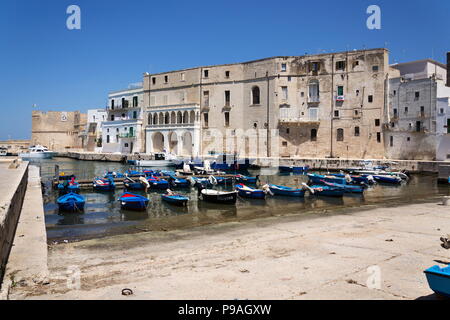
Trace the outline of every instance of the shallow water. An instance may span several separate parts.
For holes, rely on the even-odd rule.
[[[51,188],[51,181],[56,163],[67,174],[74,174],[80,179],[92,179],[96,176],[101,176],[110,169],[121,173],[131,167],[120,163],[83,161],[64,158],[56,158],[35,163],[41,167],[42,180],[45,186],[44,203],[48,242],[64,240],[72,241],[109,235],[154,230],[164,230],[184,228],[201,225],[280,215],[297,215],[310,216],[325,213],[329,214],[347,207],[357,207],[370,204],[377,205],[396,205],[442,195],[449,195],[450,188],[445,185],[437,185],[437,175],[413,175],[409,182],[400,186],[376,185],[367,189],[363,195],[348,195],[341,199],[305,195],[305,199],[282,197],[269,197],[265,200],[238,199],[236,206],[212,204],[197,200],[197,193],[195,188],[181,189],[177,192],[190,196],[190,200],[187,207],[178,207],[162,202],[160,196],[164,191],[149,191],[148,196],[150,203],[146,211],[138,212],[121,210],[117,200],[123,189],[119,188],[112,192],[97,192],[87,189],[80,192],[86,199],[85,211],[81,214],[59,214],[56,202],[59,193]],[[260,181],[295,187],[308,180],[306,176],[298,175],[278,175],[261,176]],[[259,170],[249,170],[250,175],[260,174]],[[220,187],[231,190],[232,186]],[[144,192],[132,191],[144,195]]]

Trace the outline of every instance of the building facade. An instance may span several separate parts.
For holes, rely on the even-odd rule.
[[[450,87],[446,86],[447,74],[446,66],[433,60],[427,59],[417,61],[393,65],[400,73],[399,77],[391,79],[389,83],[389,118],[385,127],[386,143],[386,157],[394,159],[439,160],[445,160],[450,152],[449,143],[450,123],[449,101],[450,93]]]
[[[84,132],[87,120],[87,115],[79,112],[80,111],[69,112],[51,111],[45,112],[34,110],[32,113],[32,128],[31,145],[42,145],[47,147],[51,150],[56,152],[73,151],[81,151],[83,147],[82,133]]]
[[[107,120],[107,114],[106,110],[102,109],[91,109],[87,111],[87,125],[85,130],[82,135],[83,143],[83,150],[91,152],[102,152],[102,123]]]
[[[143,115],[143,89],[141,85],[124,90],[112,92],[108,95],[107,117],[106,121],[102,121],[102,152],[109,153],[120,153],[129,154],[139,152],[143,152],[145,147],[144,142],[144,138],[142,125]]]
[[[156,74],[144,74],[144,104],[146,111],[146,153],[165,151],[180,155],[206,155],[216,153],[234,153],[240,156],[329,157],[384,158],[384,141],[382,125],[387,112],[386,89],[391,70],[386,49],[367,50],[304,56],[274,57],[242,63],[201,67]]]
[[[6,149],[8,154],[14,155],[18,155],[19,153],[23,153],[28,151],[28,149],[30,146],[30,140],[3,140],[5,141],[0,141],[0,148],[2,148]]]

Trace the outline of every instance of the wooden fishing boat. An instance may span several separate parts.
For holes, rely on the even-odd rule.
[[[198,192],[198,198],[205,201],[214,203],[223,204],[235,204],[237,200],[237,191],[222,191],[210,189],[206,189],[202,184],[197,184]]]
[[[276,185],[272,184],[269,184],[269,188],[271,192],[275,195],[287,196],[294,197],[304,197],[305,194],[305,190],[301,189],[297,189],[289,187]]]
[[[326,185],[321,184],[323,185],[311,185],[310,187],[314,192],[313,194],[317,196],[337,197],[343,197],[345,192],[344,188],[340,188]]]
[[[169,177],[168,181],[170,186],[176,188],[186,188],[191,186],[191,184],[188,179],[178,178],[175,176],[169,176]]]
[[[59,208],[60,211],[69,212],[80,212],[84,210],[85,202],[85,198],[82,196],[78,194],[74,193],[71,192],[58,198],[57,200],[57,204]]]
[[[173,194],[167,193],[169,194],[162,194],[161,196],[162,200],[171,204],[172,204],[180,206],[186,206],[188,201],[189,201],[189,197],[178,194]]]
[[[94,190],[101,191],[110,191],[115,189],[115,183],[113,179],[111,178],[106,179],[96,177],[93,182],[93,186]]]
[[[266,193],[261,189],[257,189],[251,188],[241,183],[242,184],[237,184],[235,187],[238,192],[238,195],[245,198],[256,199],[265,199],[266,197]]]
[[[378,175],[371,175],[375,181],[379,183],[396,184],[401,184],[403,180],[402,179],[401,177],[393,175],[382,175],[376,174]],[[365,176],[370,176],[368,175],[362,175]]]
[[[310,182],[316,184],[323,184],[322,180],[323,181],[329,182],[331,183],[346,184],[346,179],[344,178],[340,178],[332,175],[328,175],[312,174],[308,173],[307,175],[309,179]]]
[[[371,176],[353,175],[349,175],[351,179],[351,182],[347,181],[347,184],[361,184],[370,185],[375,183],[376,181]],[[332,174],[330,175],[335,176],[341,178],[345,178],[345,174]]]
[[[123,183],[126,189],[133,190],[144,190],[146,185],[139,180],[134,180],[128,177],[123,180]],[[147,186],[149,186],[148,184]]]
[[[347,184],[330,183],[322,180],[322,184],[332,187],[339,188],[343,189],[345,193],[362,193],[364,192],[364,188],[362,186]]]
[[[450,266],[442,268],[436,265],[429,268],[424,271],[428,282],[429,286],[435,293],[443,295],[450,298]]]
[[[143,196],[127,192],[125,192],[119,197],[118,201],[120,201],[121,207],[122,209],[129,210],[144,210],[148,207],[149,199]]]
[[[169,184],[168,181],[154,176],[150,176],[152,177],[148,177],[147,180],[149,182],[150,186],[150,188],[155,189],[167,189],[169,188]]]
[[[256,184],[259,179],[259,177],[258,175],[254,177],[252,177],[239,174],[235,176],[236,182],[240,183],[255,184]]]

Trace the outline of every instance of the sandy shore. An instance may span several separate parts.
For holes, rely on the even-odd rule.
[[[133,234],[50,246],[48,260],[50,275],[49,284],[36,286],[22,286],[18,284],[11,289],[9,299],[236,299],[415,299],[432,295],[422,270],[435,264],[442,264],[450,260],[450,252],[440,247],[439,237],[450,232],[450,208],[434,202],[396,207],[367,209],[331,216],[325,212],[309,219],[292,216],[278,217],[201,227],[187,230]],[[120,295],[123,288],[131,288],[135,294],[128,296]],[[76,290],[76,270],[80,271],[80,289]],[[75,280],[67,287],[68,273]]]

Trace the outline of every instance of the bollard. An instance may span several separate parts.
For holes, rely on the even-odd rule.
[[[450,196],[446,196],[444,197],[443,197],[442,201],[442,205],[447,206],[449,206]]]

